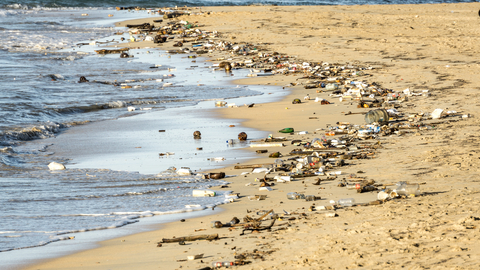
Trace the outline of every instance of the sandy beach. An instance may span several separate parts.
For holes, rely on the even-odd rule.
[[[364,67],[361,73],[349,74],[350,79],[402,93],[407,88],[412,95],[388,105],[404,115],[393,122],[411,124],[408,128],[391,130],[374,139],[356,138],[350,149],[365,150],[363,158],[345,157],[343,163],[326,171],[331,174],[295,178],[288,182],[272,182],[271,191],[259,190],[264,173],[252,173],[252,168],[240,166],[256,164],[273,164],[277,158],[269,158],[270,153],[279,152],[285,165],[296,161],[290,153],[303,147],[291,141],[310,142],[315,138],[338,138],[343,135],[326,136],[327,128],[343,121],[355,125],[365,125],[364,113],[376,108],[358,107],[359,100],[347,99],[341,101],[323,88],[304,88],[314,82],[307,71],[236,80],[236,84],[274,85],[288,89],[291,93],[280,102],[217,109],[218,117],[239,120],[243,126],[268,132],[274,137],[285,137],[284,146],[259,148],[251,147],[249,151],[265,149],[269,152],[257,154],[257,159],[217,170],[227,175],[228,188],[241,195],[235,202],[210,210],[211,215],[156,226],[150,231],[101,242],[100,247],[32,265],[24,269],[209,269],[213,262],[237,262],[237,269],[477,269],[480,259],[479,248],[476,244],[480,231],[478,168],[480,154],[477,110],[479,61],[474,57],[480,46],[478,28],[478,5],[474,3],[460,4],[357,6],[292,6],[203,7],[200,15],[182,16],[165,21],[186,20],[198,24],[201,29],[218,32],[218,39],[238,44],[252,43],[263,53],[287,55],[290,63],[316,63],[320,66]],[[382,201],[376,200],[380,189],[393,187],[400,181],[419,183],[420,193],[415,196],[404,196]],[[250,223],[270,210],[279,215],[268,215],[253,231],[238,227],[212,228],[212,221],[229,222],[235,217],[242,223]],[[359,193],[354,189],[338,186],[344,179],[351,184],[358,180],[374,180],[379,190]],[[162,239],[218,234],[218,239],[167,243]],[[148,46],[169,50],[176,39],[160,45],[149,42],[124,44],[131,47]],[[314,201],[286,199],[291,191],[322,198]],[[228,51],[210,53],[211,60],[217,63],[233,57]],[[354,198],[359,205],[344,207],[330,203],[345,198]],[[450,114],[432,121],[428,115],[439,108]],[[157,17],[119,23],[123,25],[154,21]],[[253,195],[266,195],[265,200],[249,200]],[[294,128],[294,133],[278,133],[282,128]],[[187,257],[202,254],[202,258],[191,260]],[[321,105],[316,99],[326,100],[331,104]],[[293,99],[301,99],[301,104],[292,104]],[[249,54],[245,59],[259,56]]]

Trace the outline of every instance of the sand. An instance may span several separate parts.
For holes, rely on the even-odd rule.
[[[240,269],[399,269],[477,269],[480,260],[477,242],[480,232],[478,169],[480,154],[478,140],[478,116],[441,123],[429,130],[413,130],[378,138],[380,147],[369,159],[347,160],[348,166],[337,168],[343,172],[339,178],[313,186],[315,177],[308,177],[287,183],[276,183],[271,191],[259,191],[259,174],[240,174],[251,170],[230,167],[218,170],[229,175],[230,188],[242,196],[236,202],[220,207],[226,211],[212,211],[212,215],[158,226],[157,230],[102,242],[100,247],[34,265],[26,269],[200,269],[218,261],[235,261],[234,255],[244,254],[251,263],[236,267]],[[217,30],[226,41],[261,43],[269,50],[290,55],[299,61],[322,62],[375,66],[362,79],[399,92],[407,88],[414,92],[429,91],[430,96],[412,97],[397,109],[408,114],[431,112],[438,107],[476,116],[478,99],[478,62],[474,56],[479,50],[478,11],[475,3],[465,4],[286,7],[279,6],[205,7],[211,14],[187,17],[189,21],[197,21],[204,29]],[[220,109],[221,117],[243,120],[242,125],[267,131],[275,136],[287,136],[286,147],[271,148],[249,164],[270,164],[275,160],[267,157],[270,152],[279,151],[286,160],[291,149],[299,148],[289,143],[293,139],[310,140],[324,135],[326,125],[342,121],[364,125],[363,116],[358,114],[344,115],[346,111],[365,112],[370,109],[357,108],[356,102],[341,102],[313,89],[304,89],[299,75],[260,77],[235,82],[284,86],[292,91],[283,101],[259,105],[252,108],[242,107]],[[319,206],[328,206],[330,200],[353,197],[359,202],[376,201],[377,192],[360,193],[336,186],[339,181],[351,173],[386,184],[402,181],[421,183],[421,196],[396,199],[377,205],[340,208],[335,211],[321,210]],[[243,221],[244,216],[256,217],[271,209],[280,214],[288,213],[269,230],[241,233],[243,229],[211,228],[211,222],[217,220],[225,223],[236,217]],[[157,246],[161,239],[201,234],[219,234],[220,240],[187,242],[183,245],[167,242]],[[287,200],[286,193],[296,191],[323,197],[320,201]],[[303,98],[306,94],[330,100],[334,104],[322,105],[311,100],[292,105],[293,98]],[[294,127],[296,131],[309,131],[304,135],[286,135],[276,132],[284,127]],[[268,195],[264,201],[251,201],[246,197],[259,194]],[[204,254],[202,259],[187,261],[187,255]],[[314,203],[317,211],[308,211]],[[271,224],[267,219],[261,226]]]

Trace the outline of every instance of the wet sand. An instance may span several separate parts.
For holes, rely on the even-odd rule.
[[[374,142],[381,146],[367,159],[347,160],[348,165],[338,168],[343,173],[336,179],[322,181],[320,185],[313,185],[316,177],[307,177],[286,183],[276,183],[270,191],[259,191],[259,183],[255,178],[263,178],[263,174],[241,174],[252,170],[229,167],[218,170],[227,173],[230,188],[241,195],[235,203],[222,206],[223,212],[212,211],[213,215],[169,223],[160,229],[102,242],[101,247],[34,265],[27,269],[200,269],[218,261],[235,261],[235,256],[244,255],[247,265],[235,267],[242,269],[326,268],[337,269],[393,269],[404,268],[415,269],[436,268],[475,269],[478,265],[480,252],[476,244],[479,233],[478,166],[480,155],[478,141],[478,117],[440,119],[433,129],[413,129],[382,136]],[[478,99],[478,61],[474,58],[479,46],[477,29],[478,7],[473,4],[288,7],[214,7],[209,15],[190,16],[187,20],[196,21],[204,28],[218,31],[226,41],[261,43],[269,50],[289,54],[300,61],[376,66],[359,79],[398,91],[408,88],[414,92],[429,91],[429,96],[411,97],[396,109],[408,115],[430,112],[438,108],[476,116]],[[242,125],[271,133],[274,137],[286,136],[285,147],[273,147],[247,164],[272,164],[275,159],[267,158],[270,153],[280,151],[286,160],[289,152],[298,147],[290,143],[293,138],[308,141],[324,135],[326,126],[341,121],[362,125],[366,123],[361,114],[343,115],[347,112],[366,112],[371,109],[357,108],[357,102],[341,102],[327,92],[317,93],[315,89],[303,89],[301,74],[253,78],[236,82],[286,86],[292,93],[281,101],[252,107],[225,108],[219,112],[221,118],[242,119]],[[330,206],[330,200],[353,197],[358,202],[376,201],[377,192],[360,193],[337,186],[338,182],[351,174],[364,177],[386,185],[404,181],[420,183],[421,196],[393,199],[377,205],[348,207],[322,211],[320,206]],[[225,223],[236,217],[242,221],[247,215],[254,218],[271,209],[281,215],[270,230],[243,233],[241,228],[211,228],[211,222],[217,220]],[[181,245],[177,243],[157,243],[166,238],[218,233],[221,239],[212,241],[199,240]],[[286,194],[293,191],[322,197],[320,201],[288,200]],[[293,98],[302,98],[307,94],[331,101],[330,105],[321,105],[311,100],[292,105]],[[277,133],[281,128],[294,127],[296,131],[309,131],[306,135]],[[250,201],[246,196],[267,195],[266,200]],[[202,259],[188,261],[187,255],[204,254]],[[271,224],[267,219],[261,226]],[[317,211],[309,211],[312,205]]]

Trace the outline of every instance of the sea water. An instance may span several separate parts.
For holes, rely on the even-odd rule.
[[[0,215],[0,257],[20,249],[33,248],[68,239],[72,233],[122,227],[139,221],[143,217],[186,211],[185,205],[200,205],[200,209],[225,202],[224,191],[212,198],[195,198],[191,196],[192,190],[222,185],[223,181],[204,179],[198,176],[185,177],[176,175],[168,162],[154,174],[92,166],[77,166],[61,172],[49,172],[46,166],[51,160],[68,164],[68,157],[59,155],[43,142],[77,126],[130,116],[125,108],[132,106],[136,108],[136,113],[150,113],[141,109],[166,112],[200,105],[206,100],[212,104],[216,100],[262,95],[261,89],[231,85],[226,75],[212,73],[200,58],[197,63],[178,55],[168,55],[161,51],[145,49],[137,51],[133,58],[120,59],[117,55],[99,56],[92,51],[102,42],[118,43],[117,29],[112,26],[115,21],[152,16],[144,11],[115,11],[114,6],[143,6],[147,7],[185,5],[203,6],[210,5],[279,4],[284,2],[263,0],[259,1],[64,1],[2,1],[0,3],[0,173],[0,204],[2,208]],[[289,1],[284,4],[384,4],[384,1]],[[429,3],[465,1],[421,1],[392,1],[391,3]],[[115,85],[134,81],[132,88],[122,88]],[[216,148],[219,152],[234,148],[223,145]],[[78,83],[80,76],[85,76],[90,83]],[[202,169],[219,165],[206,162]],[[171,82],[174,87],[163,87],[164,82]],[[233,75],[240,77],[247,75],[240,72]],[[168,130],[173,124],[161,127]],[[185,75],[198,73],[200,77]],[[262,133],[252,133],[258,138]],[[205,155],[198,160],[207,160]],[[112,12],[115,17],[107,17]]]
[[[208,100],[213,108],[215,100],[258,95],[262,93],[247,87],[239,87],[226,83],[231,79],[223,73],[215,74],[206,65],[201,67],[179,55],[168,55],[164,52],[152,49],[132,50],[133,58],[120,58],[116,55],[97,55],[94,51],[99,43],[114,39],[121,40],[107,15],[115,10],[108,9],[50,8],[28,8],[23,5],[18,8],[8,8],[0,11],[0,21],[2,36],[0,40],[0,85],[0,192],[1,218],[0,233],[0,256],[13,250],[37,247],[69,238],[68,234],[86,231],[115,228],[138,222],[140,218],[192,210],[184,205],[200,205],[195,210],[226,202],[224,192],[213,198],[192,198],[192,190],[221,185],[223,181],[204,179],[200,176],[178,176],[170,165],[183,166],[174,162],[161,162],[150,175],[126,170],[114,170],[94,164],[91,168],[70,166],[68,158],[50,150],[47,140],[57,136],[74,127],[146,113],[151,113],[186,107],[199,106],[199,102]],[[115,12],[116,20],[150,16],[146,11],[138,12]],[[50,172],[46,165],[52,161],[64,163],[70,169],[60,172]],[[181,118],[161,125],[170,134]],[[205,157],[200,157],[205,165],[202,169],[216,167]],[[90,82],[79,83],[80,76],[85,76]],[[126,107],[136,107],[136,111],[130,114]],[[227,148],[226,143],[218,143],[218,149]],[[121,88],[122,84],[132,85],[132,88]],[[163,87],[165,82],[170,82],[172,87]],[[181,146],[174,150],[183,150]]]

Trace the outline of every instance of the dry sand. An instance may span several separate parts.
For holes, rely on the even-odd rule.
[[[102,242],[100,247],[32,266],[27,269],[201,269],[216,261],[234,261],[234,255],[257,250],[256,257],[247,257],[251,264],[236,267],[240,269],[399,269],[477,269],[480,262],[479,248],[476,244],[480,231],[478,168],[480,154],[478,118],[474,118],[437,125],[435,129],[379,138],[382,146],[372,159],[350,160],[349,165],[341,168],[344,175],[364,171],[362,175],[381,183],[395,183],[399,181],[426,182],[421,186],[422,196],[393,200],[380,205],[344,208],[336,211],[337,217],[326,217],[326,211],[307,211],[311,205],[329,205],[329,199],[354,197],[359,201],[376,200],[376,192],[359,194],[336,186],[338,181],[328,181],[318,186],[312,185],[313,177],[287,183],[277,183],[270,192],[260,192],[254,174],[239,176],[247,170],[222,169],[228,175],[239,175],[229,179],[231,188],[242,196],[237,202],[221,207],[227,211],[212,211],[213,215],[169,224],[154,231]],[[213,11],[208,15],[190,16],[188,21],[196,21],[206,29],[219,31],[226,41],[264,43],[269,50],[288,54],[302,60],[343,64],[350,63],[377,66],[363,80],[380,83],[383,87],[399,91],[408,88],[414,91],[429,90],[432,96],[412,98],[398,110],[409,113],[431,112],[439,108],[477,115],[479,62],[475,57],[480,48],[477,4],[468,4],[290,7],[272,6],[224,7],[202,8]],[[252,107],[225,108],[221,113],[223,117],[244,119],[243,125],[269,131],[275,136],[281,136],[276,131],[285,127],[308,131],[308,135],[287,135],[288,139],[312,139],[324,134],[314,134],[316,129],[341,120],[364,125],[362,115],[343,116],[342,112],[369,111],[348,103],[332,100],[334,104],[324,105],[310,101],[294,105],[290,102],[307,94],[329,99],[328,95],[298,86],[291,88],[292,94],[282,101]],[[234,216],[241,219],[247,215],[258,218],[257,211],[272,209],[279,214],[285,210],[294,214],[295,220],[278,220],[272,230],[240,235],[241,229],[211,229],[211,221],[229,222]],[[164,243],[159,248],[156,243],[165,238],[218,233],[221,240],[188,242],[184,245]],[[299,76],[258,77],[247,82],[282,85],[300,82]],[[286,200],[286,192],[299,191],[323,197],[320,201],[311,202]],[[269,153],[279,151],[287,158],[293,146],[289,144],[285,147],[269,149]],[[265,193],[268,199],[261,201],[249,201],[246,196]],[[259,154],[259,159],[249,163],[272,163],[267,154]],[[188,255],[205,254],[202,260],[184,261]],[[319,119],[309,119],[313,114]]]

